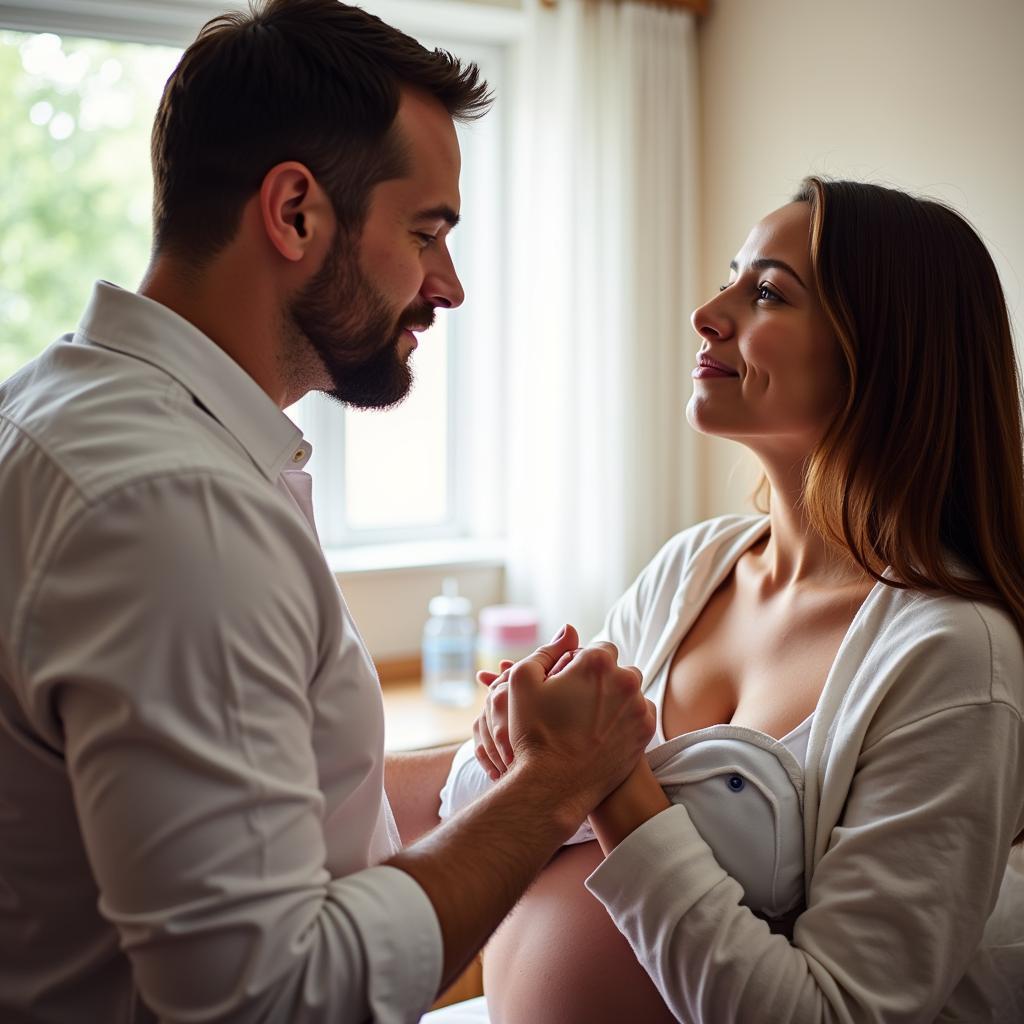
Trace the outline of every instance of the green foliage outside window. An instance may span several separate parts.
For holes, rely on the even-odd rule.
[[[151,178],[149,160],[149,134],[159,95],[180,51],[171,48],[88,39],[61,38],[54,35],[0,32],[0,233],[0,381],[61,335],[74,330],[95,280],[101,278],[135,289],[148,261],[150,240]]]

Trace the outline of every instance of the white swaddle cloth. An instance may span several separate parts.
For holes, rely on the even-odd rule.
[[[687,733],[648,748],[647,760],[671,802],[685,805],[696,829],[711,848],[718,862],[744,888],[744,904],[760,916],[771,919],[786,915],[803,902],[803,769],[791,751],[781,742],[756,730],[725,724]],[[467,741],[457,752],[441,796],[440,819],[446,820],[494,785],[475,759],[473,741]],[[595,837],[586,822],[569,843],[586,842]]]

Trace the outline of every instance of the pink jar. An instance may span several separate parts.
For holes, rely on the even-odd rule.
[[[535,609],[526,606],[508,605],[493,605],[480,609],[477,645],[477,663],[480,670],[497,672],[502,659],[517,661],[531,654],[538,645],[539,618]]]

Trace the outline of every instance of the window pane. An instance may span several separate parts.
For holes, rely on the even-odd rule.
[[[174,48],[2,31],[0,35],[0,193],[0,379],[4,378],[61,334],[74,329],[97,276],[134,289],[149,261],[151,181],[149,161],[149,133],[162,88],[180,53]]]
[[[347,525],[352,530],[370,530],[443,524],[449,517],[448,457],[449,430],[448,417],[448,321],[445,312],[439,309],[433,328],[419,335],[419,346],[411,357],[416,382],[411,393],[399,407],[383,412],[346,410],[345,436],[345,496]]]

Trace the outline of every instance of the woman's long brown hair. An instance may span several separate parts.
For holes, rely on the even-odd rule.
[[[794,198],[811,206],[811,255],[822,303],[841,347],[848,383],[844,404],[808,465],[804,498],[809,521],[835,547],[849,554],[872,578],[891,586],[955,595],[1004,607],[1024,637],[1024,440],[1021,421],[1021,392],[1006,302],[992,258],[976,232],[959,214],[942,204],[876,185],[807,177]]]

